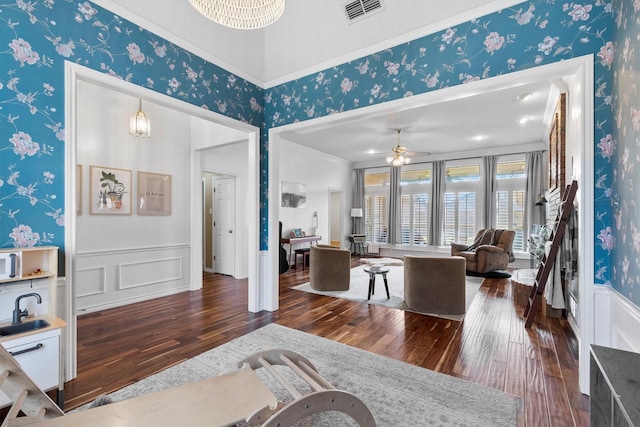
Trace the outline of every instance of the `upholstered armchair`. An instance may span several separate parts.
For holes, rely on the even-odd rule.
[[[451,256],[463,256],[466,261],[466,270],[473,273],[482,274],[488,273],[497,270],[502,270],[507,268],[509,263],[514,261],[512,245],[515,237],[515,231],[503,229],[482,229],[476,234],[473,245],[464,245],[456,243],[451,243]]]
[[[326,245],[311,245],[310,250],[310,287],[315,290],[326,291],[331,291],[348,290],[350,285],[350,279],[351,255],[350,251],[341,249]]]
[[[412,311],[437,314],[464,314],[466,305],[465,259],[457,256],[449,257],[421,257],[404,255],[404,299],[406,304]]]

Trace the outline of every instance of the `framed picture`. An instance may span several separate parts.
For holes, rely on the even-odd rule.
[[[301,229],[297,228],[293,230],[294,236],[295,237],[304,237],[304,235]]]
[[[76,166],[76,215],[81,215],[82,213],[82,165],[78,164]]]
[[[172,196],[171,187],[171,175],[145,172],[138,171],[137,176],[137,211],[138,215],[145,215],[166,216],[171,215],[171,200]]]
[[[304,184],[292,183],[293,182],[282,181],[281,186],[281,195],[282,201],[281,203],[282,207],[302,208],[306,208],[306,188]]]
[[[131,180],[132,172],[128,170],[109,167],[90,165],[90,214],[121,215],[129,215],[132,213],[131,200]]]

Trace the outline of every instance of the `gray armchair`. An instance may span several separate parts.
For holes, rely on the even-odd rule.
[[[310,248],[310,285],[312,289],[323,291],[329,291],[348,290],[350,285],[350,279],[351,255],[350,251],[341,249],[326,245],[312,245]]]
[[[412,310],[417,312],[437,314],[464,314],[466,309],[466,292],[465,259],[461,257],[420,257],[404,255],[404,299],[407,306]]]

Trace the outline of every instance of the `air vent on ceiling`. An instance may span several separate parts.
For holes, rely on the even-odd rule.
[[[356,0],[345,4],[345,10],[349,21],[353,21],[358,20],[370,15],[374,12],[378,12],[384,10],[381,0]]]

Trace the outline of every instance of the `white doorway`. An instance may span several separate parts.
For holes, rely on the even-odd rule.
[[[263,303],[260,298],[260,268],[258,263],[259,245],[259,129],[255,127],[153,91],[112,77],[76,64],[66,62],[65,67],[65,126],[67,130],[65,148],[65,209],[67,213],[65,224],[65,269],[64,286],[60,286],[62,311],[68,326],[63,335],[65,380],[74,379],[77,372],[77,334],[76,325],[77,273],[77,225],[78,215],[76,211],[79,201],[76,190],[82,176],[77,169],[77,147],[83,147],[84,141],[78,138],[77,111],[84,107],[77,102],[77,82],[82,81],[121,93],[128,97],[143,98],[156,106],[175,110],[190,116],[189,131],[191,135],[190,143],[185,149],[190,159],[188,169],[182,179],[187,182],[188,201],[173,207],[184,210],[188,225],[187,230],[180,235],[184,240],[174,244],[189,252],[183,258],[187,263],[182,271],[189,277],[188,286],[190,290],[200,289],[202,285],[202,237],[203,233],[202,182],[201,178],[203,170],[202,157],[207,150],[225,144],[234,145],[242,140],[244,151],[237,154],[247,162],[243,193],[243,234],[236,246],[242,246],[248,279],[248,311],[253,312],[261,311]],[[121,107],[116,111],[126,111]],[[170,228],[164,231],[173,232]]]
[[[342,248],[344,237],[343,227],[344,209],[344,191],[340,190],[333,190],[329,189],[329,241],[331,246]]]
[[[217,273],[227,275],[234,275],[235,255],[235,216],[236,190],[235,181],[235,177],[220,177],[213,180],[213,224],[214,246],[213,244],[214,270]]]

